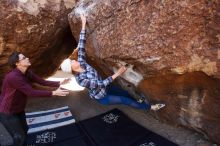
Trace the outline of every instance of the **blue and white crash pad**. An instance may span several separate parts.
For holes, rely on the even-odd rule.
[[[75,123],[75,120],[70,111],[68,106],[63,107],[50,110],[45,111],[41,111],[37,112],[26,113],[26,119],[28,126],[28,134],[46,130],[55,128],[67,125],[74,123]]]

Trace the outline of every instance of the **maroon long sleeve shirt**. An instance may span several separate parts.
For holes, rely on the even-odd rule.
[[[49,81],[47,81],[39,77],[31,71],[28,70],[24,75],[21,71],[16,68],[17,69],[14,69],[5,76],[2,87],[2,92],[0,96],[0,113],[11,114],[23,112],[25,108],[27,102],[27,98],[28,96],[37,97],[48,97],[52,96],[52,91],[38,90],[33,89],[31,85],[32,81],[41,85],[55,87],[59,87],[59,82]]]

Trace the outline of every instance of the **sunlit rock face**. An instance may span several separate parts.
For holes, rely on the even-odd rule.
[[[29,57],[32,64],[32,69],[38,74],[42,76],[47,76],[52,74],[59,66],[61,62],[66,56],[72,52],[73,46],[73,41],[71,32],[69,27],[67,14],[71,11],[75,4],[75,2],[71,0],[5,0],[1,0],[0,3],[0,80],[2,81],[3,76],[9,69],[7,62],[8,56],[15,50],[22,52],[25,56]]]
[[[73,12],[69,16],[72,31],[75,38],[78,38],[81,26],[78,14],[82,12],[86,13],[88,19],[87,28],[87,43],[86,47],[88,56],[94,61],[108,74],[113,73],[121,64],[129,64],[128,72],[124,74],[122,83],[125,88],[130,88],[133,92],[137,90],[146,96],[151,93],[150,101],[162,101],[167,104],[167,108],[162,111],[158,112],[160,116],[174,123],[183,125],[197,130],[207,135],[216,142],[220,143],[219,117],[220,101],[219,85],[220,71],[220,15],[219,13],[220,1],[216,0],[196,0],[192,1],[188,0],[122,0],[79,0]],[[193,72],[200,72],[202,75],[197,78],[200,81],[189,84],[187,82],[195,76]],[[181,82],[177,84],[178,88],[171,84],[176,81],[178,74],[179,76],[187,74],[186,77],[181,78]],[[164,88],[160,89],[162,85],[156,83],[160,82],[160,78],[170,78],[168,83],[161,79]],[[152,91],[148,88],[148,84],[154,87]],[[147,81],[153,77],[158,77],[157,80],[153,80]],[[172,92],[166,93],[169,87]],[[210,115],[207,111],[214,112]],[[206,81],[211,84],[205,84]]]

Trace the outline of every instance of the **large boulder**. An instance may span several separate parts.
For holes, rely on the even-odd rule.
[[[78,15],[81,12],[86,13],[88,20],[87,31],[88,35],[87,40],[87,55],[94,61],[109,75],[118,68],[121,64],[129,64],[128,70],[123,77],[122,85],[132,91],[142,92],[145,96],[149,96],[151,102],[156,102],[161,101],[166,103],[167,107],[158,113],[159,117],[167,121],[194,129],[205,134],[215,142],[220,143],[220,85],[220,15],[219,11],[220,5],[220,0],[196,0],[192,1],[188,0],[147,0],[101,0],[81,0],[76,3],[74,11],[69,16],[72,32],[75,38],[78,38],[81,26]]]
[[[53,72],[57,70],[63,59],[71,53],[73,49],[74,41],[69,27],[68,18],[68,13],[71,11],[75,4],[75,2],[71,0],[37,0],[39,1],[31,0],[1,0],[0,3],[0,67],[0,82],[2,81],[4,74],[10,69],[7,63],[8,57],[15,49],[21,52],[29,58],[32,64],[32,69],[38,74],[45,77],[52,74]]]

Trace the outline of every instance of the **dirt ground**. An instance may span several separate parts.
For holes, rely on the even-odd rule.
[[[26,110],[27,112],[45,110],[65,106],[69,106],[73,115],[76,119],[78,121],[86,119],[92,117],[110,110],[114,108],[117,108],[124,112],[124,113],[139,124],[156,133],[176,143],[181,146],[218,146],[208,140],[202,135],[196,132],[183,127],[178,127],[166,124],[158,120],[152,116],[152,112],[141,110],[135,109],[127,106],[121,105],[108,106],[102,105],[89,98],[87,91],[88,90],[84,90],[76,85],[71,85],[66,88],[71,88],[79,90],[77,91],[71,91],[69,95],[66,97],[39,98],[30,98]],[[61,80],[64,78],[72,77],[72,75],[68,74],[59,71],[49,79],[54,80]]]

